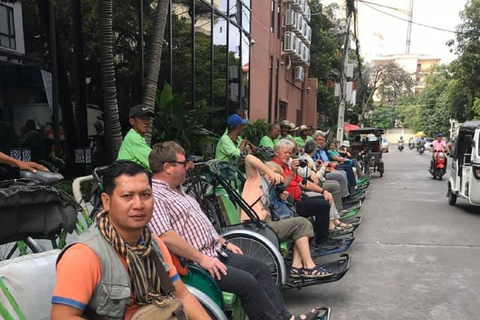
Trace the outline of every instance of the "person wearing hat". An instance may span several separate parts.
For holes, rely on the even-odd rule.
[[[150,170],[148,157],[152,149],[148,146],[144,137],[149,130],[151,119],[154,115],[147,105],[139,104],[131,108],[129,114],[129,121],[132,127],[125,137],[123,141],[118,155],[117,160],[129,160],[139,164]]]
[[[269,129],[266,135],[262,137],[259,143],[259,146],[266,147],[268,147],[272,149],[274,148],[275,144],[278,140],[278,136],[280,131],[280,125],[276,123],[272,123],[269,125]]]
[[[253,144],[247,140],[241,138],[241,134],[243,130],[244,126],[248,125],[248,120],[242,118],[237,114],[231,114],[227,119],[227,131],[219,140],[217,144],[216,149],[215,158],[224,161],[229,161],[234,160],[239,157],[244,150],[248,147],[254,148]]]
[[[292,135],[289,133],[292,129],[291,124],[288,120],[282,120],[280,123],[280,135],[279,139],[285,138],[284,139],[288,138],[293,139]],[[294,127],[295,127],[294,123],[293,126]]]
[[[306,125],[302,124],[299,128],[297,137],[295,137],[295,140],[297,144],[300,148],[304,148],[307,141],[312,140],[312,138],[313,137],[309,136],[309,129]]]

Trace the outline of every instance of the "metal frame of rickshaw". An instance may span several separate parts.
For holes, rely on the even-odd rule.
[[[384,163],[381,150],[382,136],[385,132],[385,130],[380,128],[358,128],[360,129],[350,130],[348,138],[350,145],[352,155],[362,164],[365,172],[369,172],[372,167],[373,172],[379,172],[381,177],[383,177],[384,171]],[[368,140],[368,135],[370,135],[372,134],[378,139],[375,141]]]
[[[480,206],[480,121],[470,121],[464,123],[459,127],[455,143],[451,164],[451,175],[448,181],[448,188],[447,195],[450,205],[455,205],[457,198],[462,198],[468,201],[471,205]]]

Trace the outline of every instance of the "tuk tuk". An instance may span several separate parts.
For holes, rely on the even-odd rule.
[[[363,167],[364,173],[377,172],[383,177],[384,171],[384,164],[382,156],[382,134],[384,134],[384,129],[378,128],[359,128],[349,132],[348,140],[350,141],[351,152],[352,156],[356,158]]]
[[[448,182],[448,190],[447,195],[450,205],[455,205],[458,197],[463,198],[473,205],[480,206],[480,152],[479,146],[480,136],[480,121],[470,121],[462,124],[459,128],[455,143],[453,149],[453,155],[451,165],[451,175]]]

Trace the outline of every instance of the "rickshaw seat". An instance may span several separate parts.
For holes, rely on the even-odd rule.
[[[76,225],[78,211],[81,209],[77,202],[65,192],[52,187],[39,185],[32,186],[22,185],[11,185],[10,187],[0,189],[0,244],[26,239],[29,236],[36,239],[50,239],[54,240],[62,230],[72,233]]]
[[[53,250],[44,252],[32,254],[7,260],[0,262],[0,280],[5,289],[0,291],[0,307],[4,307],[7,313],[11,315],[13,319],[21,319],[20,315],[16,314],[14,306],[6,299],[9,294],[18,305],[19,312],[28,320],[50,320],[51,300],[56,280],[56,260],[61,250]]]

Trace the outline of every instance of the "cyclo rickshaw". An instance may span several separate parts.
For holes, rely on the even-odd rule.
[[[451,175],[448,182],[448,188],[447,195],[450,205],[455,205],[458,197],[465,199],[471,204],[476,206],[480,206],[480,151],[479,147],[480,137],[480,121],[470,121],[464,123],[459,127],[453,151],[453,155],[451,161]]]
[[[348,139],[350,143],[351,152],[352,156],[356,158],[362,166],[365,173],[378,172],[382,178],[383,177],[384,171],[384,161],[382,155],[381,145],[382,141],[382,134],[384,134],[384,129],[378,128],[360,128],[349,131]]]

